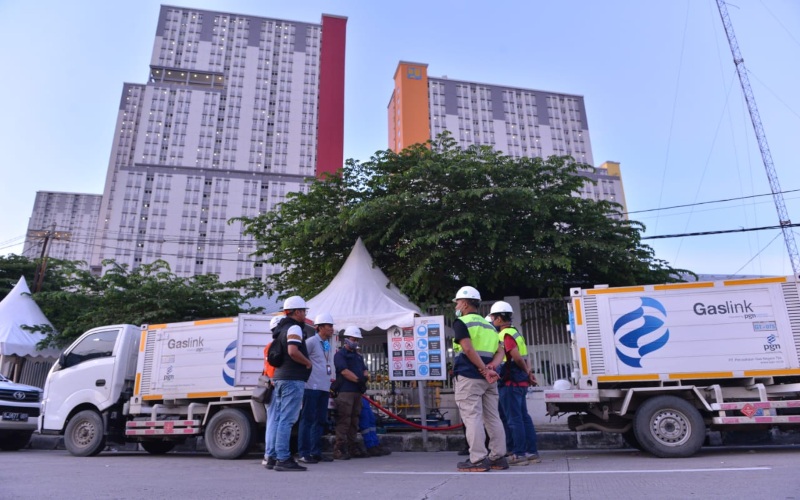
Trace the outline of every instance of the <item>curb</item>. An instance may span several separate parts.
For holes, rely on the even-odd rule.
[[[595,431],[573,432],[569,431],[537,432],[538,449],[542,450],[601,449],[620,449],[629,448],[620,434]],[[465,438],[459,430],[451,433],[428,433],[427,450],[423,448],[422,434],[418,432],[379,434],[380,444],[394,452],[419,452],[458,451],[466,447]],[[774,428],[764,432],[731,432],[711,431],[707,434],[706,445],[711,447],[732,446],[791,445],[800,444],[800,431],[784,431]],[[40,450],[65,450],[63,436],[34,434],[26,448]],[[184,452],[207,453],[203,437],[187,438],[184,444],[176,446],[175,451]],[[105,451],[143,451],[138,443],[110,444]],[[334,437],[326,434],[323,438],[323,450],[329,452],[333,450]],[[258,443],[255,448],[263,451],[263,443]]]

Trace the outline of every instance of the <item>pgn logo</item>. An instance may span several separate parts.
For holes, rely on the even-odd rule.
[[[769,335],[766,340],[768,342],[763,346],[765,352],[771,352],[780,351],[781,347],[777,342],[777,337],[774,335]]]
[[[641,361],[643,357],[665,346],[669,339],[669,331],[666,325],[667,311],[659,301],[649,297],[640,297],[641,305],[637,308],[619,317],[613,327],[617,357],[626,365],[637,368],[642,368]]]
[[[171,364],[167,369],[165,374],[163,378],[163,381],[170,381],[174,380],[175,374],[174,376],[173,369],[174,368]]]
[[[232,341],[226,348],[224,352],[224,362],[222,372],[222,376],[225,383],[233,387],[234,385],[234,378],[236,358],[236,341]]]

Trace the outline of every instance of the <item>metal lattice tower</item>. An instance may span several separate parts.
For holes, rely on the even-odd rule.
[[[800,259],[790,221],[766,137],[744,63],[724,0],[716,0],[742,89],[748,108],[751,120],[769,182],[773,199],[777,210],[780,224],[792,266],[794,276],[797,277],[800,270]]]

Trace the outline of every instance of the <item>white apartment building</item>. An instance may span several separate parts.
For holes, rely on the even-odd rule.
[[[43,245],[47,244],[46,254],[53,258],[89,262],[91,255],[101,202],[101,195],[43,191],[37,191],[32,214],[29,220],[23,251],[23,256],[33,259],[40,257],[45,249]]]
[[[400,61],[394,76],[395,85],[388,108],[389,136],[389,148],[398,151],[413,144],[424,142],[448,130],[463,149],[471,145],[487,145],[512,157],[541,157],[570,155],[579,162],[594,165],[588,124],[583,96],[428,76],[427,64]],[[578,195],[585,198],[611,200],[623,205],[622,213],[626,212],[619,163],[606,162],[593,173],[586,171],[586,177],[600,181],[596,187],[587,183]]]
[[[343,164],[344,55],[346,18],[324,14],[318,24],[168,6],[161,6],[147,84],[124,83],[91,260],[93,270],[99,271],[104,258],[133,267],[159,259],[166,260],[179,277],[215,272],[223,281],[263,276],[272,270],[260,268],[249,255],[256,249],[252,238],[243,236],[241,223],[228,224],[230,218],[258,215],[274,208],[288,193],[305,189],[307,180],[324,172],[336,172]]]

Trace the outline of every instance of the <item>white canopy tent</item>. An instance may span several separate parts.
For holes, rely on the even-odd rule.
[[[371,257],[361,239],[359,238],[341,269],[328,286],[316,296],[307,301],[310,319],[321,313],[330,313],[333,317],[337,330],[356,325],[367,332],[376,329],[386,330],[392,326],[408,327],[413,326],[415,316],[421,315],[421,310],[394,286],[382,271],[374,265]]]
[[[13,380],[18,381],[24,364],[45,364],[49,367],[61,352],[50,348],[37,351],[36,344],[44,338],[44,333],[32,333],[23,329],[23,325],[31,326],[44,324],[51,325],[31,296],[24,277],[21,277],[17,284],[0,303],[0,372]],[[22,381],[27,384],[33,381]]]

